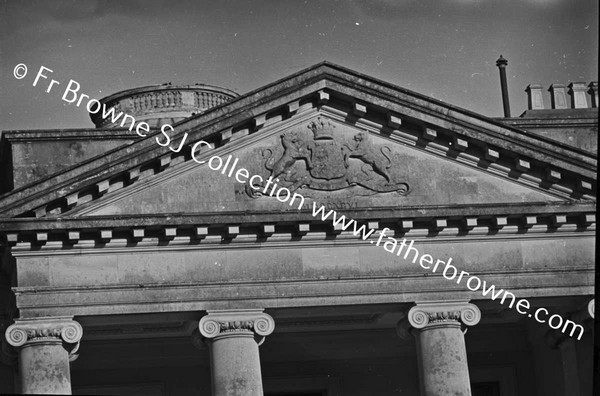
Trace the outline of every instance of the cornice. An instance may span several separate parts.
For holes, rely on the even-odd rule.
[[[365,242],[349,230],[345,231],[329,223],[315,220],[309,211],[284,213],[262,212],[241,216],[237,213],[218,213],[198,215],[110,216],[86,218],[30,219],[8,219],[0,224],[0,233],[6,236],[0,244],[10,246],[13,254],[29,251],[33,254],[46,254],[50,251],[61,251],[63,255],[77,252],[100,253],[106,249],[116,252],[135,248],[139,251],[157,249],[209,249],[245,247],[250,246],[293,247],[312,246],[331,243],[353,245]],[[408,208],[400,209],[378,208],[354,211],[344,211],[345,215],[375,231],[387,227],[394,231],[395,237],[435,242],[509,239],[581,237],[594,234],[596,227],[595,204],[576,204],[494,206],[434,208]]]
[[[14,130],[2,132],[2,140],[9,142],[53,141],[81,139],[90,140],[112,140],[116,139],[131,140],[138,140],[140,137],[136,133],[125,128],[100,129],[92,128],[79,128],[77,129],[64,129],[42,130]]]

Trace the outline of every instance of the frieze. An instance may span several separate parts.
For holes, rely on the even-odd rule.
[[[367,131],[348,133],[337,131],[335,125],[322,117],[318,117],[303,128],[292,130],[280,135],[280,142],[262,151],[261,169],[258,173],[265,179],[277,180],[277,184],[293,192],[301,188],[316,191],[336,191],[360,186],[366,191],[356,195],[367,195],[394,192],[401,196],[409,194],[409,187],[401,173],[401,160],[388,145],[376,145],[371,142]],[[257,198],[264,194],[260,188],[251,188],[248,183],[244,189],[250,197]]]

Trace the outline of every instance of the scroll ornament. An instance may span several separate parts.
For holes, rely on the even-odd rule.
[[[419,304],[411,308],[408,314],[408,320],[411,326],[418,329],[422,329],[431,324],[446,322],[461,322],[469,327],[475,325],[481,320],[481,313],[479,309],[476,305],[468,303],[460,303],[448,304],[442,303],[438,305],[434,304]]]
[[[77,322],[71,319],[53,319],[44,320],[36,319],[31,319],[17,320],[16,323],[8,327],[6,331],[6,338],[9,344],[15,347],[20,347],[29,342],[51,340],[60,340],[72,345],[76,351],[79,342],[83,334],[82,326]]]
[[[269,315],[262,312],[262,310],[247,310],[238,312],[218,311],[209,311],[209,314],[205,316],[200,320],[199,327],[200,333],[207,338],[214,338],[220,335],[235,333],[255,333],[260,336],[267,336],[273,332],[275,325],[273,318]]]

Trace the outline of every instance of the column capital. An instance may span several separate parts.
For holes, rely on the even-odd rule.
[[[81,325],[68,316],[62,317],[39,318],[31,319],[17,319],[14,324],[8,327],[5,333],[6,339],[11,346],[16,347],[20,347],[28,343],[47,341],[63,341],[68,344],[72,344],[76,349],[83,334],[83,330]]]
[[[421,329],[434,324],[453,323],[462,323],[468,326],[476,325],[481,320],[481,312],[477,306],[466,301],[438,301],[416,302],[416,305],[411,308],[408,313],[407,318],[411,326],[417,329]]]
[[[201,318],[199,325],[199,329],[202,336],[210,339],[225,335],[246,334],[250,334],[254,333],[264,337],[269,335],[274,331],[275,325],[273,318],[261,309],[246,309],[242,310],[209,310],[207,315]]]

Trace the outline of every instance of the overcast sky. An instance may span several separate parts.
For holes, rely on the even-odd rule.
[[[41,64],[53,70],[52,76],[65,87],[70,78],[82,84],[80,91],[98,99],[124,89],[167,82],[178,84],[206,83],[231,89],[242,94],[325,60],[488,116],[503,116],[496,60],[501,53],[509,61],[508,76],[512,113],[518,116],[526,107],[525,86],[530,83],[540,83],[546,88],[554,82],[597,81],[598,45],[598,0],[478,0],[264,1],[155,1],[62,0],[56,1],[0,0],[0,52],[1,81],[0,130],[23,129],[45,129],[93,127],[86,110],[62,102],[59,90],[46,94],[45,85],[31,86]],[[14,79],[13,69],[20,62],[29,67],[28,75],[20,80]]]

